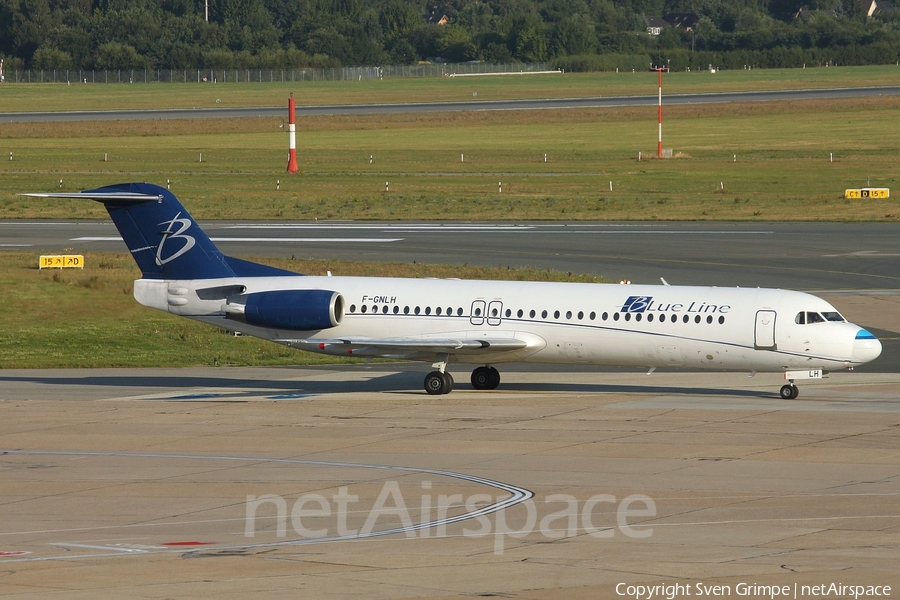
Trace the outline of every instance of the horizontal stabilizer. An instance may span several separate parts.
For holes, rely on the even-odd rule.
[[[100,190],[76,192],[22,193],[17,195],[30,197],[49,198],[84,199],[95,200],[101,202],[134,202],[136,203],[162,200],[162,195],[156,195],[127,192],[104,192]]]

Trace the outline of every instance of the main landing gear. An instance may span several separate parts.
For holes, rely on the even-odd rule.
[[[473,387],[478,390],[486,390],[495,389],[499,386],[500,380],[500,375],[497,369],[492,366],[481,366],[473,370],[471,377],[471,382]]]
[[[791,382],[781,387],[780,392],[781,398],[788,400],[796,399],[799,395],[799,391],[798,387],[794,384],[792,379]]]
[[[453,379],[449,372],[434,371],[425,376],[424,387],[426,392],[431,395],[438,395],[450,393],[453,387]]]
[[[440,395],[450,393],[453,388],[453,377],[445,370],[448,362],[447,355],[441,355],[432,366],[438,370],[429,373],[424,380],[424,390],[431,395]],[[491,366],[480,366],[473,370],[471,377],[472,386],[478,390],[488,390],[497,388],[500,382],[500,375],[497,369]]]

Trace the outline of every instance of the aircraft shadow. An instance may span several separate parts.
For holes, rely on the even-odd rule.
[[[344,379],[337,373],[330,379],[310,381],[301,379],[257,379],[223,376],[174,376],[170,374],[129,376],[121,375],[52,376],[36,375],[0,376],[0,384],[30,383],[39,385],[72,387],[122,388],[122,395],[159,392],[162,396],[159,400],[187,401],[238,401],[262,396],[271,399],[297,399],[307,396],[360,392],[392,392],[422,395],[422,371],[402,371],[381,374],[376,372],[369,379],[355,380]],[[705,396],[727,396],[747,398],[770,398],[778,396],[777,391],[739,389],[624,384],[584,383],[569,383],[562,381],[554,381],[554,377],[564,378],[564,373],[549,373],[546,382],[502,382],[497,392],[483,391],[486,395],[507,391],[521,392],[626,394],[630,393],[664,395]],[[459,373],[453,389],[473,391],[472,387],[464,373]]]

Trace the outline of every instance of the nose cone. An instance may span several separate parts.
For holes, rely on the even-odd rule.
[[[873,334],[864,329],[859,329],[854,340],[852,356],[855,363],[860,364],[868,363],[878,357],[882,351],[882,344]]]

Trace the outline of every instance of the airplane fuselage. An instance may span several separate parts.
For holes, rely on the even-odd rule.
[[[134,295],[142,304],[233,330],[309,350],[333,355],[384,356],[432,361],[435,352],[410,349],[367,349],[361,340],[403,337],[485,339],[510,338],[524,342],[522,347],[501,352],[466,349],[449,353],[452,362],[475,363],[530,362],[780,371],[795,369],[842,369],[868,362],[880,352],[880,344],[870,336],[860,337],[861,328],[843,320],[798,323],[797,314],[838,314],[834,307],[818,297],[795,291],[753,288],[733,288],[395,278],[298,276],[175,281],[138,280]],[[234,298],[256,293],[291,290],[328,290],[340,294],[340,314],[334,326],[305,332],[275,327],[263,327],[229,319],[227,309]],[[333,341],[339,338],[356,340],[356,348],[315,341]],[[225,290],[220,297],[210,297],[209,289]]]

